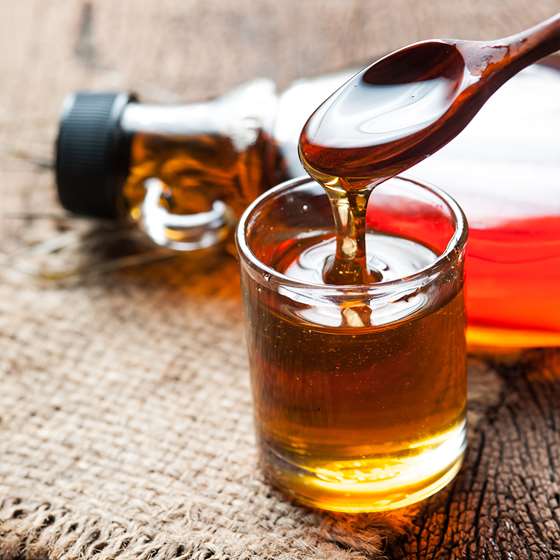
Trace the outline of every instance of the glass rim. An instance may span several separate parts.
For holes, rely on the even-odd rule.
[[[263,276],[267,275],[266,284],[270,285],[270,280],[274,279],[276,283],[289,287],[303,289],[307,291],[320,290],[324,293],[330,290],[337,294],[384,294],[392,288],[405,288],[410,285],[417,287],[417,283],[423,279],[429,279],[446,268],[453,260],[453,255],[459,255],[465,246],[468,238],[468,227],[466,217],[461,207],[448,193],[436,186],[407,177],[397,175],[387,181],[397,180],[406,182],[421,188],[433,194],[442,201],[451,213],[455,220],[455,226],[454,231],[447,244],[445,249],[433,262],[411,274],[395,279],[366,284],[348,284],[340,285],[301,281],[290,277],[278,271],[259,260],[250,248],[245,235],[247,224],[253,212],[267,200],[291,189],[307,183],[319,184],[312,178],[308,176],[300,176],[283,182],[263,193],[248,206],[243,213],[238,223],[235,235],[236,245],[243,264],[248,264]]]

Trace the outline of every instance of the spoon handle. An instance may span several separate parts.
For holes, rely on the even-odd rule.
[[[513,74],[514,73],[546,56],[551,54],[560,49],[560,13],[526,30],[519,33],[494,42],[492,42],[492,46],[505,46],[509,51],[505,57],[507,65],[512,67]]]
[[[462,53],[469,72],[474,79],[474,83],[471,88],[471,93],[486,99],[515,74],[524,68],[544,57],[560,49],[560,12],[554,16],[524,31],[504,38],[491,41],[456,41],[456,46]]]

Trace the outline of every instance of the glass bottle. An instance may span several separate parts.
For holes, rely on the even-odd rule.
[[[184,251],[198,250],[221,244],[244,208],[262,192],[287,177],[277,144],[270,135],[269,120],[274,116],[277,100],[273,83],[267,80],[256,80],[214,100],[186,105],[161,105],[140,103],[134,94],[78,92],[68,96],[64,105],[56,147],[56,173],[59,198],[64,208],[79,214],[108,219],[132,220],[158,245]]]
[[[244,207],[259,194],[284,179],[303,174],[296,151],[300,130],[314,108],[353,73],[349,71],[297,81],[279,95],[270,80],[255,80],[215,100],[187,105],[157,105],[141,103],[131,94],[75,93],[66,100],[57,143],[57,186],[63,207],[84,215],[132,220],[158,245],[188,251],[224,244]],[[448,145],[404,175],[443,186],[465,210],[471,228],[466,260],[466,300],[470,345],[519,347],[560,345],[560,239],[560,148],[556,138],[560,107],[560,72],[552,67],[537,65],[520,73],[496,93],[468,127]]]

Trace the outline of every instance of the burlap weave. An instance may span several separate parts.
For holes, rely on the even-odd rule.
[[[1,5],[0,54],[4,63],[0,111],[2,221],[0,234],[0,560],[148,559],[254,559],[287,560],[310,559],[356,560],[375,557],[385,541],[397,537],[416,512],[354,517],[324,515],[289,503],[266,485],[257,471],[236,262],[229,258],[212,271],[197,274],[191,265],[179,259],[80,276],[68,282],[39,281],[32,275],[44,265],[68,268],[80,263],[111,262],[116,256],[102,240],[93,251],[82,236],[93,230],[93,241],[102,237],[97,225],[64,217],[53,196],[49,159],[62,94],[79,87],[132,87],[155,99],[176,99],[215,93],[256,74],[272,75],[285,83],[310,69],[319,72],[429,34],[493,35],[512,26],[519,28],[555,10],[555,0],[540,3],[510,2],[491,9],[486,2],[429,2],[416,9],[413,2],[376,3],[386,22],[370,17],[366,4],[359,2],[258,2],[236,2],[238,12],[217,1],[76,2],[24,0]],[[471,426],[501,393],[499,376],[477,359],[471,363]],[[215,59],[216,41],[224,55],[217,80],[206,70]],[[74,249],[46,255],[54,248],[71,243]],[[316,49],[301,50],[313,43],[308,34],[316,34]],[[361,31],[352,37],[344,30],[350,26]],[[129,250],[120,242],[117,253]]]

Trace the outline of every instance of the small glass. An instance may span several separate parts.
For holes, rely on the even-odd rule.
[[[403,277],[366,285],[339,286],[299,280],[284,274],[286,255],[294,255],[313,238],[329,239],[335,233],[328,199],[321,186],[307,177],[283,183],[259,197],[243,214],[236,233],[240,257],[256,429],[262,466],[271,482],[301,503],[329,510],[348,512],[382,511],[408,505],[435,493],[453,479],[460,467],[466,444],[466,376],[463,265],[467,228],[465,217],[455,201],[439,189],[397,176],[374,189],[370,199],[368,226],[372,240],[367,252],[375,259],[376,249],[395,242],[414,251],[432,251],[433,257],[427,265]]]

